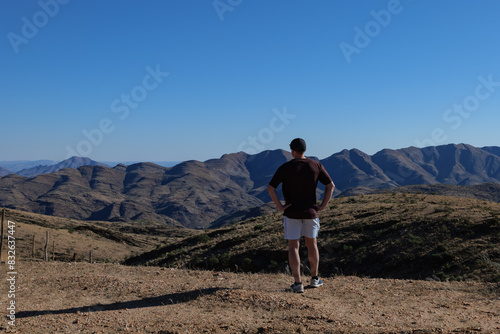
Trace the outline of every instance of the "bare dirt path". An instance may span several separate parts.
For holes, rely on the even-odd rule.
[[[0,332],[37,333],[273,333],[500,333],[500,285],[469,282],[436,282],[342,277],[323,278],[325,285],[317,289],[307,289],[303,295],[285,291],[291,281],[289,276],[272,274],[221,273],[208,271],[198,271],[153,267],[129,267],[115,264],[53,263],[22,262],[17,264],[16,291],[15,295],[16,310],[15,327],[8,326],[6,305],[13,299],[8,297],[9,287],[6,280],[2,278]],[[8,270],[3,263],[0,268],[3,276]]]

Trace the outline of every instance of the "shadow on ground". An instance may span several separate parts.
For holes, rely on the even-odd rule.
[[[108,304],[97,304],[88,306],[78,307],[56,310],[44,310],[22,311],[16,314],[16,318],[22,318],[33,317],[48,314],[66,314],[82,312],[94,312],[114,310],[132,309],[150,307],[173,304],[184,303],[194,300],[202,296],[214,294],[218,291],[228,289],[219,287],[217,288],[208,288],[179,293],[175,293],[161,296],[146,298],[138,300],[119,302]]]

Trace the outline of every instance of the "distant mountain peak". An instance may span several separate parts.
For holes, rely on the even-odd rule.
[[[113,166],[113,169],[122,171],[126,171],[127,167],[127,166],[121,163],[117,164],[114,168]]]
[[[105,164],[89,159],[91,158],[74,156],[53,165],[41,165],[34,167],[22,170],[16,173],[18,175],[28,177],[34,177],[41,174],[46,174],[53,173],[65,168],[71,168],[76,169],[83,166],[97,166],[110,167]]]

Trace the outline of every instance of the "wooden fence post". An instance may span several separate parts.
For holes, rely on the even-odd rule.
[[[55,261],[55,240],[53,240],[52,255],[52,261]]]
[[[32,257],[34,260],[35,256],[35,234],[33,235],[32,244]]]
[[[89,255],[89,262],[92,263],[93,263],[93,254],[92,250],[90,250]]]
[[[46,234],[46,241],[44,249],[44,261],[48,262],[49,258],[48,253],[49,237],[49,232],[47,229]]]

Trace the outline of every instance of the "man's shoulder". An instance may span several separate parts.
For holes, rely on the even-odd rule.
[[[317,164],[321,164],[319,160],[310,158],[306,158],[306,161],[309,163]]]
[[[279,168],[284,168],[295,165],[296,163],[296,159],[292,159],[288,161],[283,163]]]
[[[322,166],[321,162],[315,159],[310,158],[306,158],[306,160],[305,160],[307,164],[314,166],[320,167]]]

